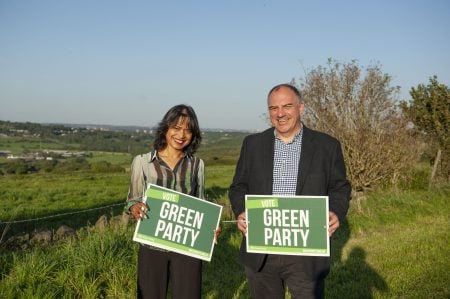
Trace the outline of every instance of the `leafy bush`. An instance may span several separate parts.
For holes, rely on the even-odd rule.
[[[6,165],[4,167],[4,172],[7,174],[25,174],[28,172],[28,168],[29,168],[26,162],[22,160],[18,159],[19,160],[15,160],[12,162],[6,163]]]
[[[60,163],[59,162],[55,168],[55,171],[60,172],[77,171],[82,170],[86,170],[90,168],[88,161],[84,158],[70,158],[66,160],[62,160]]]
[[[306,124],[318,130],[326,132],[335,137],[341,142],[349,178],[355,191],[360,191],[382,185],[396,185],[403,179],[408,177],[420,155],[422,148],[408,126],[408,122],[398,110],[398,88],[390,86],[392,77],[383,73],[378,65],[368,67],[364,70],[355,62],[341,64],[330,59],[326,67],[320,66],[307,74],[301,85],[302,95],[307,109],[304,118]]]
[[[56,166],[58,163],[59,162],[55,159],[51,160],[41,160],[36,162],[35,165],[38,171],[49,172],[53,171],[53,170]]]

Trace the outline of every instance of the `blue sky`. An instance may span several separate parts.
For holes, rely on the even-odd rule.
[[[140,1],[34,0],[26,1],[0,0],[0,120],[40,122],[154,126],[171,106],[181,103],[192,105],[197,113],[201,128],[215,128],[261,130],[267,126],[262,117],[266,110],[266,94],[273,85],[304,77],[306,70],[326,64],[328,57],[344,63],[356,59],[362,67],[377,63],[381,64],[382,71],[392,76],[392,85],[400,85],[402,98],[409,99],[409,89],[421,83],[427,84],[430,77],[437,74],[440,83],[450,85],[450,1],[425,0],[421,1],[283,1],[256,0],[188,1]]]

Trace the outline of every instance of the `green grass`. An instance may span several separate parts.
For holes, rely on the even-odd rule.
[[[101,214],[119,213],[124,207],[116,206],[110,208],[98,209],[97,208],[125,202],[128,189],[129,179],[127,173],[101,173],[73,172],[71,173],[39,173],[23,175],[11,175],[0,177],[0,221],[5,222],[38,219],[8,226],[8,235],[16,234],[22,231],[27,231],[43,229],[55,229],[64,224],[76,228],[95,222]],[[60,214],[84,211],[84,212],[67,216]],[[2,232],[5,226],[1,225],[0,229]],[[40,219],[40,218],[52,217],[48,219]],[[90,211],[87,209],[95,209]]]
[[[443,215],[448,215],[449,210],[448,203],[450,196],[450,189],[449,184],[437,187],[430,191],[422,189],[413,191],[409,190],[381,190],[377,192],[370,193],[367,198],[359,201],[357,199],[353,200],[351,213],[354,218],[352,225],[352,230],[356,234],[360,233],[363,234],[382,225],[388,225],[393,223],[400,224],[409,223],[416,218],[425,217],[435,217]]]
[[[94,163],[98,162],[105,161],[112,164],[119,165],[120,165],[126,168],[129,168],[131,164],[133,156],[130,154],[126,153],[122,153],[102,152],[95,151],[91,152],[88,152],[92,154],[92,157],[87,158],[88,162],[90,163]]]
[[[449,287],[450,277],[448,272],[450,268],[449,249],[448,245],[450,240],[447,228],[450,226],[448,202],[449,194],[449,185],[429,191],[403,191],[379,192],[372,194],[362,203],[353,202],[348,217],[348,222],[338,235],[333,252],[333,267],[330,275],[327,280],[327,298],[447,298],[450,293]]]
[[[0,204],[0,219],[9,219],[13,220],[26,219],[31,217],[51,215],[58,211],[62,211],[95,207],[117,202],[126,198],[128,179],[125,173],[100,173],[75,172],[69,173],[48,174],[42,173],[24,175],[17,175],[5,176],[0,179],[0,196],[2,200]]]
[[[96,207],[118,202],[125,201],[128,190],[129,180],[129,173],[93,173],[86,171],[57,173],[38,173],[23,175],[14,175],[0,176],[0,219],[4,221],[18,220],[51,215],[63,211]],[[212,166],[206,168],[207,195],[213,200],[223,198],[231,182],[231,177],[234,170],[234,166]],[[110,159],[121,164],[129,156],[116,154],[112,154]],[[104,159],[106,155],[102,155],[99,159]]]
[[[395,198],[385,192],[371,195],[359,205],[352,203],[348,219],[333,238],[332,243],[333,267],[326,284],[326,298],[445,298],[449,297],[449,236],[447,230],[449,226],[448,208],[445,204],[448,199],[448,186],[420,194],[396,191]],[[0,298],[70,298],[74,297],[89,298],[133,298],[135,293],[135,284],[137,244],[131,241],[134,223],[124,230],[110,229],[103,233],[83,229],[78,234],[78,238],[64,241],[50,247],[20,252],[2,252],[0,259],[2,265],[0,287]],[[223,223],[223,232],[215,249],[212,261],[204,264],[203,298],[249,298],[249,292],[242,266],[237,261],[238,250],[241,238],[234,225]],[[414,205],[418,211],[412,212]],[[372,208],[380,205],[379,209]]]
[[[83,230],[78,233],[78,239],[71,239],[51,247],[37,249],[31,252],[24,252],[15,254],[4,264],[8,275],[3,277],[0,283],[0,298],[130,298],[130,294],[135,293],[135,269],[129,265],[136,265],[136,243],[132,242],[127,231],[119,230],[112,230],[102,233]]]
[[[4,138],[0,138],[0,150],[6,150],[11,152],[16,155],[21,154],[25,152],[33,152],[45,150],[59,150],[63,149],[68,150],[77,150],[81,147],[79,144],[63,144],[60,140],[56,139],[33,137],[8,137]]]

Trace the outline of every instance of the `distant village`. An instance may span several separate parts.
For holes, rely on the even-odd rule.
[[[86,157],[85,152],[73,152],[65,150],[45,150],[47,149],[35,152],[19,154],[15,154],[10,151],[6,150],[0,150],[0,157],[8,159],[19,159],[27,161],[40,160],[52,160],[57,158],[61,159],[65,159],[75,157]],[[8,133],[0,133],[0,138],[7,138],[11,136],[16,136],[36,138],[40,138],[40,134],[31,134],[28,130],[24,129],[14,129],[10,128]],[[58,132],[61,136],[62,135],[68,132],[76,133],[79,131],[75,128],[70,128],[70,131]]]
[[[52,160],[57,158],[61,159],[86,157],[86,152],[72,152],[64,150],[43,150],[39,152],[29,153],[19,155],[15,155],[10,151],[0,150],[0,157],[4,157],[8,159],[19,159],[27,161],[40,160]]]
[[[19,154],[15,154],[8,150],[0,150],[0,158],[4,158],[14,160],[34,161],[41,160],[47,160],[75,158],[83,158],[87,156],[86,152],[81,151],[55,150],[44,149],[37,151]],[[111,131],[117,131],[110,128],[99,127],[95,126],[89,127],[64,127],[60,129],[53,128],[52,134],[58,136],[66,136],[72,134],[77,134],[79,133],[100,131],[104,132]],[[0,138],[19,137],[17,136],[28,138],[41,138],[41,133],[30,133],[30,131],[26,129],[19,129],[9,128],[8,130],[4,130],[0,134]],[[151,134],[153,130],[146,130],[135,128],[134,132],[138,134]]]
[[[86,132],[99,132],[97,131],[106,132],[133,132],[139,134],[153,134],[153,129],[149,129],[142,127],[111,126],[94,126],[90,125],[75,127],[59,127],[53,126],[46,127],[38,124],[38,128],[50,128],[53,135],[62,136]],[[4,129],[0,133],[0,138],[5,137],[11,136],[32,137],[39,137],[42,135],[39,133],[30,133],[30,131],[26,129],[19,129],[9,128],[6,133]]]

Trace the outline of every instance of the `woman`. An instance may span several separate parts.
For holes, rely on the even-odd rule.
[[[136,156],[132,162],[131,171],[131,180],[127,203],[128,212],[137,220],[146,216],[147,206],[141,201],[148,184],[154,184],[200,198],[204,198],[204,162],[193,155],[202,141],[201,135],[196,115],[192,107],[185,105],[177,105],[170,109],[159,124],[155,134],[154,149],[149,153]],[[138,298],[166,298],[168,282],[170,277],[173,298],[201,298],[202,261],[198,259],[140,244],[138,256],[138,284],[137,288]]]

